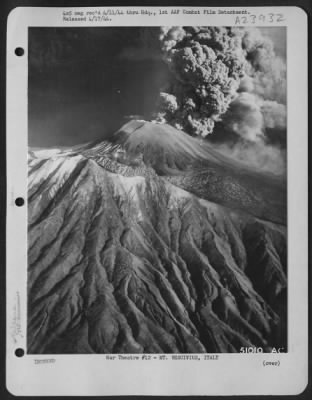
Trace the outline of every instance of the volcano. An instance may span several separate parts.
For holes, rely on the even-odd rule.
[[[28,205],[28,354],[100,353],[206,353],[239,352],[243,348],[256,347],[265,352],[276,346],[287,350],[287,249],[286,226],[286,184],[281,178],[249,168],[220,154],[210,145],[168,125],[137,120],[127,123],[108,140],[64,150],[30,150],[29,156]]]

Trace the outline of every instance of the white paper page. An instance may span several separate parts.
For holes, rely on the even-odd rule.
[[[297,7],[210,8],[206,7],[128,7],[58,8],[16,8],[9,14],[7,32],[7,389],[15,395],[288,395],[301,393],[307,385],[308,372],[307,149],[307,15]]]

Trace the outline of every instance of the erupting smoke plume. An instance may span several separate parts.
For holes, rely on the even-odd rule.
[[[160,40],[162,45],[163,57],[172,73],[172,80],[166,89],[160,94],[158,120],[168,123],[193,135],[199,135],[204,137],[212,133],[216,122],[222,120],[225,126],[235,132],[243,139],[250,141],[264,140],[266,128],[286,129],[286,69],[285,62],[275,54],[272,41],[255,28],[249,29],[217,27],[166,27],[161,29]]]
[[[266,139],[265,133],[267,128],[273,129],[286,130],[286,106],[270,100],[264,100],[256,95],[248,92],[241,92],[231,104],[228,110],[225,114],[222,121],[223,125],[235,133],[243,139],[251,142],[255,142]]]
[[[234,144],[228,143],[219,144],[214,146],[218,151],[225,155],[235,159],[251,167],[251,166],[259,170],[271,173],[275,175],[284,176],[286,172],[286,150],[278,147],[266,144],[264,141],[260,140],[256,142],[252,142],[240,141]]]
[[[275,54],[273,43],[269,38],[263,36],[259,30],[255,28],[252,29],[246,29],[242,39],[242,46],[245,52],[246,61],[247,59],[245,74],[251,78],[252,82],[252,86],[251,91],[266,100],[273,100],[286,105],[286,66],[284,60],[283,60]]]
[[[243,74],[245,61],[240,43],[241,39],[240,31],[229,28],[199,27],[174,27],[172,28],[162,28],[160,37],[165,61],[168,65],[174,77],[174,82],[160,95],[160,111],[158,117],[175,126],[192,134],[205,136],[213,131],[215,121],[226,111],[229,105],[234,98]]]

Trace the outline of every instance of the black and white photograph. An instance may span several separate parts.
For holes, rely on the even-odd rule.
[[[29,35],[28,238],[28,295],[27,352],[40,354],[95,353],[199,353],[272,352],[272,347],[287,352],[287,179],[286,28],[247,28],[190,26],[166,27],[61,28],[29,28]]]
[[[6,320],[6,388],[15,396],[206,396],[293,395],[301,393],[308,384],[308,100],[307,14],[300,7],[218,7],[209,6],[17,7],[9,13],[7,29],[6,167],[7,171]]]

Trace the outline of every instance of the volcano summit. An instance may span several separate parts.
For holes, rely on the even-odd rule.
[[[273,175],[258,172],[218,153],[209,144],[164,124],[133,120],[116,132],[111,139],[64,150],[29,150],[28,241],[28,353],[37,354],[91,353],[200,353],[239,352],[242,347],[256,347],[268,352],[276,346],[286,349],[287,292],[286,185],[282,179]]]

